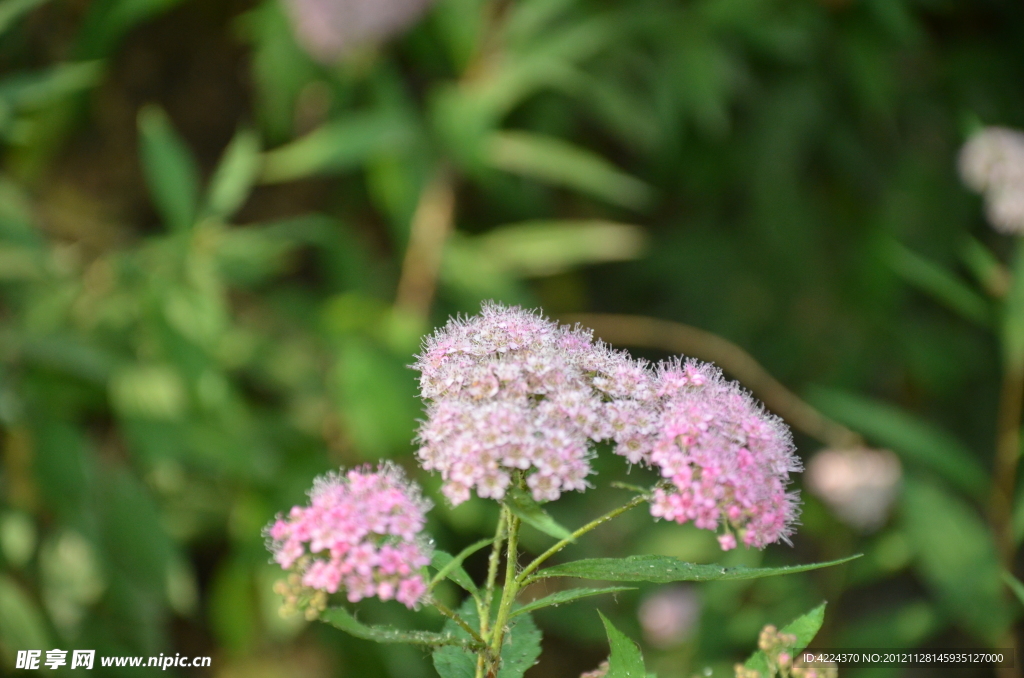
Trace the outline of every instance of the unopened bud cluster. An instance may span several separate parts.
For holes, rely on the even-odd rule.
[[[327,608],[327,591],[313,589],[302,584],[302,577],[294,571],[284,579],[278,580],[273,587],[274,592],[283,598],[283,602],[279,612],[282,617],[290,617],[301,611],[309,622],[315,619]]]
[[[762,630],[758,639],[758,649],[763,652],[767,660],[768,670],[767,676],[755,669],[748,668],[742,664],[735,664],[735,678],[837,678],[839,669],[833,664],[806,665],[800,660],[794,661],[794,653],[798,640],[794,634],[780,632],[774,625],[767,625]]]

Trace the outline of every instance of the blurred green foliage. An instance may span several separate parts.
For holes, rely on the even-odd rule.
[[[809,493],[795,547],[720,555],[712,535],[632,513],[575,548],[575,556],[670,555],[696,562],[776,566],[867,553],[844,567],[762,580],[710,582],[697,588],[700,623],[671,645],[644,644],[646,669],[673,678],[704,670],[727,676],[765,623],[794,618],[828,599],[820,646],[864,645],[977,647],[1004,643],[1021,605],[1006,590],[985,517],[999,380],[993,304],[968,281],[996,282],[1013,245],[985,228],[978,201],[957,184],[954,155],[968,132],[980,123],[1024,127],[1024,6],[1004,0],[442,0],[404,36],[327,66],[310,59],[296,41],[279,0],[1,0],[0,10],[0,447],[0,661],[6,670],[18,648],[95,648],[99,654],[212,654],[215,676],[431,676],[430,658],[416,649],[363,643],[326,626],[280,618],[260,529],[277,513],[300,501],[314,474],[387,456],[410,468],[418,406],[410,363],[421,333],[488,298],[543,307],[554,316],[585,310],[643,314],[686,322],[731,338],[822,411],[902,456],[906,479],[895,514],[881,531],[865,535],[846,527]],[[643,639],[635,609],[655,588],[596,599],[613,626],[584,604],[538,612],[546,649],[530,677],[579,675],[607,657],[605,630]],[[448,553],[488,535],[497,507],[476,499],[453,511],[438,499],[430,530]],[[451,177],[455,228],[438,253],[413,247],[427,189],[439,177]],[[395,304],[400,279],[418,255],[438,258],[434,303]],[[562,525],[574,526],[621,500],[610,491],[563,498],[551,511]],[[397,605],[367,605],[365,619],[412,628],[411,613]],[[543,550],[550,538],[526,530],[523,545]],[[611,478],[626,472],[617,459],[597,464]],[[474,575],[484,566],[478,553],[465,562]],[[798,436],[805,458],[820,444]],[[418,474],[437,499],[437,480]],[[454,608],[458,591],[441,588]]]

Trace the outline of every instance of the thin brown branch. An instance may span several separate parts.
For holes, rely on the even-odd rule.
[[[995,532],[1002,562],[1007,571],[1013,572],[1013,558],[1015,547],[1015,539],[1012,516],[1021,441],[1020,424],[1024,407],[1024,366],[1006,366],[1003,378],[997,418],[997,446],[993,474],[993,483],[990,508],[992,525]]]
[[[443,166],[423,189],[411,222],[409,239],[398,285],[395,304],[397,309],[424,320],[428,317],[434,296],[445,243],[453,228],[455,205],[454,179],[451,172]]]
[[[780,416],[796,429],[830,447],[845,448],[863,444],[861,436],[826,416],[796,395],[776,379],[749,354],[737,345],[713,333],[680,323],[642,316],[607,314],[575,314],[564,317],[563,321],[576,322],[593,329],[596,336],[612,344],[663,350],[715,363],[727,373],[738,380],[765,404],[768,409]]]

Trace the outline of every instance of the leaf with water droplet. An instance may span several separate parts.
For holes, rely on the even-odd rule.
[[[609,669],[606,678],[644,678],[647,674],[640,648],[628,637],[617,629],[603,614],[599,612],[607,634],[610,648],[609,663]]]
[[[400,643],[431,646],[460,646],[467,645],[471,642],[468,636],[457,636],[451,633],[447,627],[442,633],[438,633],[423,631],[404,631],[391,627],[365,625],[358,621],[345,609],[341,607],[332,607],[321,613],[321,619],[353,636],[381,643]]]
[[[802,572],[841,564],[860,557],[859,554],[847,558],[821,563],[769,568],[751,568],[743,566],[724,568],[719,565],[692,564],[671,556],[647,555],[630,556],[625,558],[599,558],[579,560],[543,569],[533,575],[530,581],[550,577],[574,577],[605,581],[642,582],[664,583],[686,581],[742,580]]]
[[[557,592],[528,603],[511,614],[512,617],[550,606],[557,606],[561,604],[571,602],[586,597],[608,593],[613,593],[636,589],[632,587],[628,587],[614,586],[616,587],[592,588],[576,588]]]

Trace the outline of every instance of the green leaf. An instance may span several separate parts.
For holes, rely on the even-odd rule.
[[[259,172],[261,159],[259,138],[253,130],[241,129],[236,134],[227,148],[211,180],[207,201],[206,212],[221,219],[227,219],[240,208],[248,197]]]
[[[1002,338],[1002,345],[1004,360],[1009,370],[1024,370],[1024,239],[1018,245],[1018,249],[1015,255],[1012,267],[1012,277],[1009,289],[1005,298]]]
[[[38,248],[32,247],[12,246],[0,245],[0,281],[31,280],[39,280],[45,277],[46,265],[45,255]]]
[[[434,551],[431,564],[438,571],[430,585],[432,586],[445,577],[450,579],[475,596],[478,596],[478,588],[471,578],[461,565],[465,559],[482,548],[492,544],[493,540],[489,538],[479,541],[465,548],[454,557],[443,551]]]
[[[189,230],[195,220],[198,201],[198,170],[191,154],[173,128],[166,114],[158,107],[151,105],[140,110],[138,122],[140,134],[140,152],[143,169],[152,199],[166,226],[173,231]]]
[[[943,267],[925,258],[896,242],[891,242],[885,248],[885,255],[891,268],[908,283],[922,291],[965,318],[984,327],[990,327],[992,319],[992,308],[988,301]]]
[[[0,34],[4,33],[11,28],[14,22],[33,9],[48,1],[49,0],[4,0],[0,5]]]
[[[614,586],[599,588],[576,588],[557,592],[543,597],[526,604],[512,613],[511,617],[527,613],[550,606],[556,606],[587,597],[608,593],[612,593],[635,590],[635,587]]]
[[[103,57],[113,50],[121,38],[134,26],[185,1],[183,0],[109,0],[90,3],[89,9],[78,36],[77,52],[90,58]]]
[[[666,583],[681,581],[743,580],[802,572],[843,564],[859,557],[860,554],[841,559],[822,563],[770,568],[752,568],[741,566],[728,568],[720,565],[693,564],[671,556],[649,555],[640,555],[623,558],[600,558],[579,560],[540,570],[532,579],[551,577],[571,577],[607,581],[644,582]]]
[[[1011,619],[1000,580],[1001,569],[991,532],[976,511],[962,499],[935,483],[909,477],[904,482],[902,513],[906,535],[915,553],[915,567],[949,616],[983,640],[995,642],[1001,637]]]
[[[499,269],[521,277],[544,276],[560,273],[581,264],[631,260],[639,257],[647,246],[646,234],[638,226],[599,220],[539,220],[500,226],[480,236],[467,240],[464,245],[477,248],[478,254]]]
[[[820,629],[823,623],[826,604],[824,602],[816,608],[794,620],[781,629],[781,633],[796,635],[797,643],[792,648],[794,653],[801,651],[808,646]],[[768,675],[769,668],[767,658],[764,652],[759,650],[750,657],[745,664],[746,668],[760,671],[762,675]]]
[[[493,133],[488,143],[486,153],[487,163],[494,168],[586,193],[614,204],[639,210],[649,204],[653,194],[649,186],[615,167],[601,156],[557,138],[525,132],[506,131]]]
[[[59,63],[45,70],[17,74],[0,81],[0,105],[5,109],[29,110],[42,108],[95,85],[101,80],[104,65],[98,61]]]
[[[546,534],[560,540],[567,539],[572,540],[572,533],[567,529],[559,524],[536,502],[528,491],[517,487],[511,489],[506,495],[505,504],[513,514],[525,523]]]
[[[529,614],[524,614],[510,621],[504,639],[501,654],[502,661],[497,678],[521,678],[526,671],[535,664],[540,654],[541,634]],[[476,652],[465,647],[447,646],[438,648],[432,654],[434,666],[441,678],[474,678],[476,674],[477,656]],[[479,628],[479,617],[475,602],[468,598],[459,609],[459,615],[473,628]],[[442,630],[467,644],[470,639],[468,634],[451,620],[447,620]]]
[[[38,607],[14,580],[4,575],[0,575],[0,641],[9,651],[31,649],[45,650],[50,648],[50,641],[43,617]]]
[[[613,626],[609,620],[599,611],[598,613],[604,625],[610,646],[609,669],[605,678],[645,678],[647,673],[641,652],[637,644]]]
[[[347,633],[356,637],[380,643],[394,643],[430,646],[453,646],[458,647],[471,644],[468,635],[464,637],[458,637],[449,631],[447,624],[444,632],[438,633],[423,631],[403,631],[392,627],[370,626],[363,624],[354,618],[346,609],[339,607],[332,607],[321,613],[320,618],[324,621]]]
[[[938,632],[942,631],[948,624],[932,602],[920,599],[893,605],[889,605],[845,623],[839,632],[838,638],[829,641],[831,646],[838,647],[860,648],[875,647],[916,647]]]
[[[257,109],[262,129],[276,144],[288,140],[294,133],[296,103],[303,89],[319,75],[317,69],[309,57],[296,42],[285,7],[280,2],[263,2],[236,18],[234,23],[238,36],[249,44],[249,70],[256,96]]]
[[[1012,574],[1006,571],[1002,573],[1003,580],[1022,604],[1024,604],[1024,584]]]
[[[292,142],[265,154],[262,181],[268,183],[289,181],[310,176],[347,170],[358,166],[376,154],[398,150],[409,141],[412,131],[408,124],[396,115],[373,112],[352,115],[345,119],[330,123]]]
[[[953,485],[974,497],[984,497],[988,490],[987,474],[968,449],[950,435],[891,405],[838,390],[815,388],[807,395],[810,402],[829,415],[897,453],[907,462],[937,473]]]
[[[987,247],[974,238],[969,238],[965,244],[962,253],[963,262],[972,273],[978,282],[991,296],[1000,297],[1005,294],[1010,282],[1010,275],[1006,268]]]

